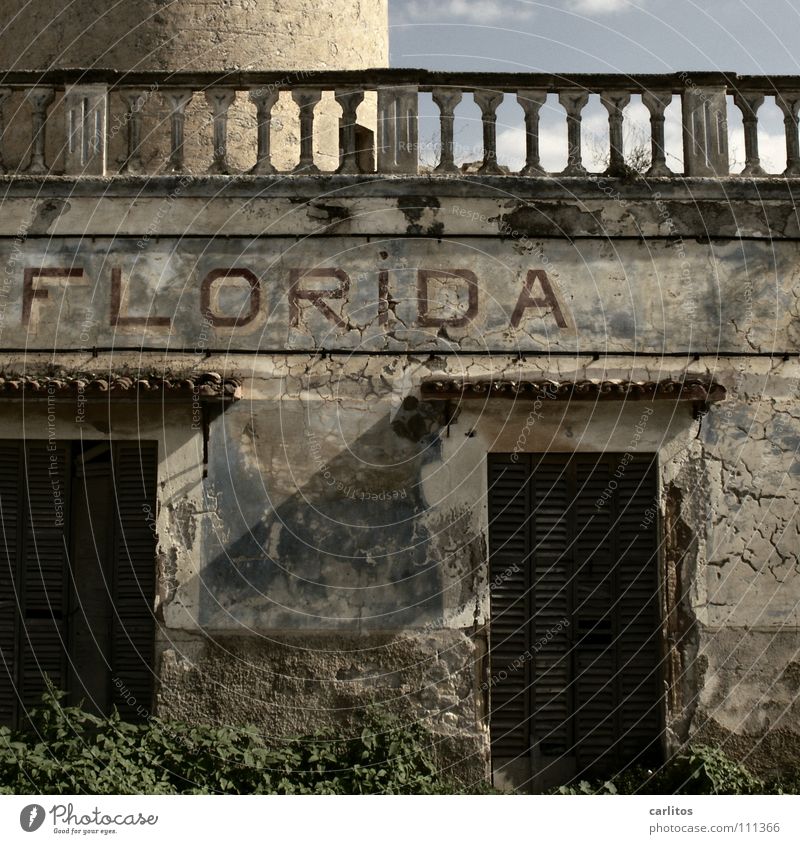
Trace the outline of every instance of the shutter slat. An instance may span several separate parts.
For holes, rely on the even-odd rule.
[[[25,506],[24,597],[24,631],[20,637],[21,667],[21,698],[25,709],[38,705],[48,677],[58,689],[66,686],[66,637],[68,544],[67,540],[69,515],[68,504],[70,450],[64,443],[46,440],[25,443],[25,487],[27,502]]]
[[[528,601],[528,559],[530,554],[529,525],[530,516],[526,488],[529,471],[527,457],[513,462],[508,454],[489,461],[490,513],[490,581],[491,619],[490,663],[492,672],[490,732],[495,754],[514,756],[530,747],[530,729],[527,692],[529,669],[525,664],[518,664],[527,650],[529,610]]]
[[[536,646],[531,706],[534,713],[534,736],[542,757],[557,757],[567,752],[571,744],[572,725],[570,716],[572,705],[571,672],[571,635],[569,627],[563,627],[562,621],[570,617],[571,589],[570,575],[572,550],[569,533],[570,477],[562,458],[541,458],[535,465],[531,480],[535,530],[534,599]]]
[[[112,680],[113,700],[124,719],[139,720],[151,712],[153,684],[153,660],[155,620],[153,613],[155,594],[155,555],[156,539],[150,524],[156,512],[157,448],[155,442],[117,442],[114,454],[114,481],[117,513],[115,523],[114,552],[114,619],[112,637]]]
[[[20,486],[21,454],[19,442],[4,440],[0,442],[0,725],[14,726],[17,718],[17,701],[18,665],[17,658],[18,605],[19,599],[18,582],[19,533],[18,524],[20,513]]]

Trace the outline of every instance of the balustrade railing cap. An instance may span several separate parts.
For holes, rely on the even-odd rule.
[[[634,92],[653,89],[680,91],[690,86],[698,87],[723,85],[733,89],[786,90],[800,87],[800,76],[741,76],[732,72],[710,71],[685,71],[665,74],[587,73],[515,73],[444,71],[410,68],[375,68],[356,70],[301,70],[245,71],[233,69],[216,72],[124,71],[100,68],[74,68],[70,69],[0,70],[0,84],[21,86],[44,85],[60,86],[78,83],[104,83],[112,87],[148,87],[152,85],[201,89],[218,85],[241,88],[266,85],[287,89],[299,87],[332,87],[347,84],[364,87],[394,85],[412,85],[424,88],[449,86],[467,91],[482,88],[514,91],[519,88],[544,88],[552,90],[574,87],[595,91],[612,88]]]

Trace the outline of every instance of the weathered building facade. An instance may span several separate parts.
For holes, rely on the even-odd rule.
[[[561,77],[346,70],[305,72],[300,52],[276,70],[136,68],[93,62],[95,70],[8,70],[1,87],[7,130],[0,210],[0,411],[5,600],[0,635],[7,677],[0,692],[4,720],[16,720],[40,692],[44,673],[104,708],[202,721],[257,724],[268,735],[303,734],[323,724],[357,725],[368,705],[426,721],[445,771],[525,790],[635,759],[653,760],[691,740],[713,742],[764,771],[800,758],[798,599],[800,225],[795,206],[800,80],[707,75]],[[478,173],[462,176],[453,161],[453,109],[461,97],[474,97],[483,117],[483,163]],[[610,115],[610,164],[602,178],[582,169],[580,115],[589,94],[599,94]],[[509,175],[497,167],[495,114],[502,97],[518,99],[526,119],[527,165]],[[770,96],[786,115],[787,171],[769,179],[758,168],[757,109]],[[545,175],[538,157],[538,112],[548,93],[564,105],[568,169]],[[632,95],[651,110],[652,158],[647,173],[631,173],[623,159],[622,111]],[[441,157],[435,173],[418,172],[416,104],[429,91],[440,108]],[[685,173],[670,173],[664,158],[663,115],[673,98],[683,106]],[[725,121],[731,95],[745,115],[747,175],[730,175]],[[338,157],[314,127],[322,91],[341,113]],[[296,109],[297,143],[269,124],[278,93]],[[167,146],[145,130],[149,89]],[[207,110],[185,148],[185,106]]]

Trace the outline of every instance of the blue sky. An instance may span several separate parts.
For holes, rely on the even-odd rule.
[[[514,72],[660,72],[715,69],[747,74],[800,74],[800,0],[541,0],[390,0],[391,65],[449,70],[476,70]],[[782,117],[770,98],[760,112],[760,141],[763,165],[769,172],[780,172],[786,164]],[[522,163],[524,144],[520,109],[508,96],[498,115],[500,161],[516,169]],[[543,112],[541,135],[543,164],[552,172],[563,168],[566,155],[562,111],[552,95]],[[600,170],[607,140],[607,114],[594,96],[584,113],[584,141],[589,169]],[[457,112],[457,140],[461,138],[463,161],[480,158],[477,140],[479,112],[467,96]],[[682,158],[678,98],[667,112],[667,149],[673,169],[681,170]],[[647,139],[647,113],[636,96],[627,110],[629,144]],[[737,168],[743,164],[743,137],[738,109],[729,109],[731,156]],[[422,143],[426,133],[435,134],[435,121],[423,118]],[[431,137],[431,164],[436,160],[436,137]],[[423,114],[433,115],[436,109],[422,105]]]
[[[690,69],[722,69],[746,73],[800,73],[800,0],[566,0],[389,0],[391,31],[391,63],[395,66],[419,66],[432,68],[513,71],[589,71],[654,72]]]

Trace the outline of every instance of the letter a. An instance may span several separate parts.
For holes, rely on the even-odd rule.
[[[518,328],[527,309],[534,307],[541,309],[549,309],[559,328],[566,328],[567,324],[546,272],[542,270],[529,270],[518,300],[511,316],[510,325],[514,328]],[[538,280],[543,296],[535,299],[532,294],[533,284]]]

